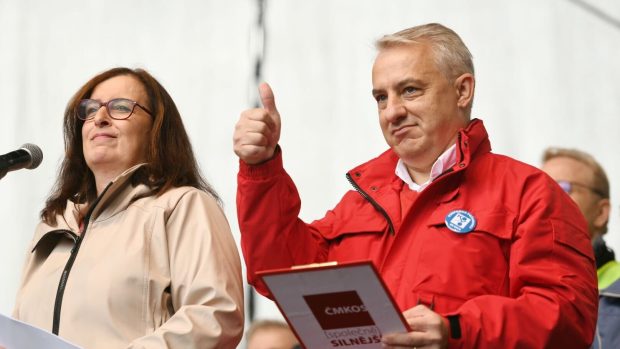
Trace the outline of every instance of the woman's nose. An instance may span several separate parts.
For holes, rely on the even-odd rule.
[[[110,117],[108,113],[105,105],[99,108],[95,114],[94,118],[94,122],[96,126],[100,127],[105,126],[110,124]]]

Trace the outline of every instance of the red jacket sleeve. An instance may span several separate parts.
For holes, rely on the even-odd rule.
[[[263,270],[286,268],[296,265],[320,262],[326,261],[327,251],[327,243],[316,230],[298,218],[301,202],[295,185],[283,168],[281,151],[278,150],[274,158],[264,163],[257,165],[249,165],[241,161],[238,176],[238,184],[236,200],[238,221],[241,233],[241,246],[247,269],[248,282],[255,287],[257,291],[266,296],[271,297],[265,286],[256,276],[256,272]]]
[[[516,233],[510,249],[510,297],[489,295],[476,297],[465,302],[458,310],[462,334],[461,340],[451,340],[450,348],[476,348],[480,349],[503,348],[589,348],[594,335],[598,302],[596,272],[591,244],[584,219],[576,206],[555,184],[541,175],[531,179],[524,187],[520,212],[514,224]]]

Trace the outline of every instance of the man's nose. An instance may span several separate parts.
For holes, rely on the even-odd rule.
[[[384,113],[386,120],[391,123],[397,123],[401,119],[405,117],[407,113],[406,109],[401,99],[397,97],[388,98],[387,104]]]

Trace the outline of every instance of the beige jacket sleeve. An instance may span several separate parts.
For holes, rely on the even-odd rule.
[[[244,323],[243,300],[243,288],[241,273],[240,257],[228,223],[221,209],[213,198],[204,192],[193,190],[184,194],[173,208],[165,208],[160,222],[154,222],[153,240],[160,236],[162,241],[151,244],[167,248],[168,266],[170,270],[170,298],[161,302],[173,308],[168,312],[173,315],[153,332],[132,342],[128,348],[169,348],[173,349],[210,348],[236,348],[242,336]],[[155,261],[151,263],[166,263]]]

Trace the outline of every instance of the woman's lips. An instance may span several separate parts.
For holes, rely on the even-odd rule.
[[[102,139],[109,139],[116,138],[114,135],[105,133],[96,133],[91,139],[91,140]]]

